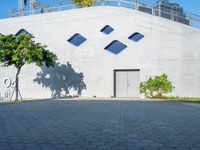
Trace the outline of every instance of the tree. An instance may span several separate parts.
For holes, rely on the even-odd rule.
[[[15,78],[15,90],[16,94],[15,101],[18,101],[19,87],[19,75],[22,68],[25,64],[29,64],[34,63],[38,66],[42,66],[44,63],[47,67],[51,67],[55,65],[57,57],[55,54],[46,49],[48,47],[45,45],[40,44],[42,43],[36,43],[34,40],[34,36],[30,35],[25,35],[27,34],[23,33],[15,37],[13,34],[7,35],[0,34],[0,64],[5,67],[14,66],[17,70]]]
[[[141,83],[140,86],[140,92],[145,94],[146,97],[153,97],[162,98],[163,94],[166,94],[172,92],[173,88],[174,90],[174,85],[173,87],[172,82],[170,82],[167,75],[165,74],[161,74],[163,75],[152,77],[151,77],[146,81]]]
[[[96,0],[73,0],[73,4],[74,4],[80,7],[87,7],[94,6],[96,2]]]

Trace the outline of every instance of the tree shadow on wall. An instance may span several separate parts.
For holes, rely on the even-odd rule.
[[[41,87],[49,88],[52,92],[52,98],[71,97],[69,91],[72,89],[77,92],[77,95],[75,96],[80,96],[82,92],[82,90],[86,89],[86,86],[83,80],[84,78],[84,77],[83,73],[78,73],[73,69],[71,64],[68,61],[67,64],[62,64],[58,63],[53,67],[48,68],[44,66],[41,67],[41,70],[38,74],[37,72],[37,76],[33,81],[38,83],[39,84],[43,86]]]

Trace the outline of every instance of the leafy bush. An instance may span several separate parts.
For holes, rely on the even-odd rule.
[[[72,0],[73,4],[74,4],[79,7],[81,8],[86,7],[96,6],[94,5],[99,2],[104,2],[104,0]]]
[[[144,95],[147,97],[154,97],[159,98],[163,97],[163,94],[166,94],[172,92],[175,87],[172,84],[172,82],[170,82],[167,75],[165,74],[161,74],[163,75],[152,77],[151,77],[146,81],[141,83],[140,86],[140,92],[145,94]]]
[[[97,0],[73,0],[73,4],[74,4],[80,7],[89,7],[95,5],[96,1]]]

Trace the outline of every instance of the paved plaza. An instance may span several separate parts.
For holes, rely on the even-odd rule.
[[[166,150],[200,150],[200,104],[190,103],[168,102],[144,101],[139,101],[91,100],[42,100],[40,101],[35,101],[19,103],[0,103],[0,150],[83,150]]]

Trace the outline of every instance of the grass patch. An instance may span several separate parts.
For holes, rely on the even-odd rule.
[[[183,102],[187,102],[200,103],[200,98],[186,97],[171,97],[163,96],[161,97],[148,97],[151,99],[159,99],[173,101]]]
[[[184,98],[180,98],[170,99],[173,101],[188,102],[199,103],[200,103],[200,98],[192,98],[182,97]]]

